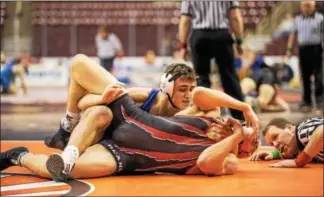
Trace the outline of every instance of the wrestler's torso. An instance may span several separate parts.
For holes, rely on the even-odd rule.
[[[212,122],[208,119],[204,118],[179,116],[165,118],[153,116],[147,116],[153,118],[134,118],[125,116],[127,121],[121,125],[113,133],[112,140],[115,141],[121,151],[129,157],[129,165],[131,169],[127,168],[130,171],[158,171],[185,174],[186,169],[195,165],[198,158],[202,151],[211,145],[215,143],[206,136],[205,131]]]
[[[205,117],[185,116],[162,117],[156,116],[144,111],[137,107],[132,99],[126,94],[107,106],[112,110],[114,115],[110,126],[105,133],[105,139],[113,140],[122,152],[123,157],[127,162],[126,166],[127,172],[142,171],[153,171],[155,170],[171,172],[184,173],[185,169],[194,166],[198,157],[203,150],[216,142],[209,139],[206,134],[207,128],[213,123],[219,121],[212,118]]]

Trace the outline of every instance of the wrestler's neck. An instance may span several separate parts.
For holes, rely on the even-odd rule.
[[[168,98],[166,94],[162,93],[160,93],[157,99],[155,106],[152,108],[151,113],[160,116],[172,116],[176,114],[176,113],[180,111],[180,109],[174,108],[171,103],[170,103]]]

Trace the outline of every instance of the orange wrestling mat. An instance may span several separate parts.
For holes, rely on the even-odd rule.
[[[89,196],[182,196],[323,196],[323,165],[319,164],[312,164],[302,169],[277,169],[268,167],[269,162],[250,162],[245,159],[240,161],[240,170],[236,175],[232,175],[219,177],[193,176],[161,175],[130,176],[110,177],[80,180],[73,180],[67,183],[59,183],[46,179],[36,177],[29,171],[19,167],[13,167],[1,173],[1,196]],[[31,152],[38,153],[48,153],[57,152],[56,150],[47,148],[43,145],[41,141],[1,141],[1,151],[18,146],[25,146],[29,148]]]

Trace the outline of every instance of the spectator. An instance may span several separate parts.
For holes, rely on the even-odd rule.
[[[114,33],[108,32],[106,27],[103,26],[98,29],[98,32],[95,39],[96,39],[96,43],[97,55],[100,60],[100,65],[104,67],[107,71],[112,72],[113,64],[115,57],[118,56],[120,57],[123,56],[123,52],[122,45],[119,39]]]
[[[24,75],[29,73],[28,72],[28,60],[26,56],[21,56],[8,60],[8,61],[1,71],[0,81],[1,87],[1,94],[15,94],[17,93],[17,89],[15,81],[16,77],[18,77],[20,81],[21,87],[23,94],[27,94],[27,86],[25,82]]]

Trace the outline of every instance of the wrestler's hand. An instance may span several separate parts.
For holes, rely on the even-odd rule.
[[[112,102],[118,98],[119,96],[125,92],[125,85],[123,83],[117,82],[117,83],[110,85],[106,88],[101,96],[103,98],[101,98],[103,103],[108,104]]]
[[[215,128],[211,131],[206,133],[209,138],[214,140],[218,142],[228,137],[233,134],[233,131],[230,125],[226,124],[226,122],[218,121],[216,122],[218,123],[212,123],[212,125],[210,125],[214,127]]]
[[[295,160],[291,159],[287,159],[289,160],[283,160],[279,162],[272,164],[269,165],[269,167],[280,168],[297,168],[297,166]]]
[[[232,119],[234,118],[229,117],[226,122],[225,124],[233,128],[234,133],[240,133],[242,137],[242,139],[245,138],[245,134],[243,128],[241,124],[238,120]]]
[[[244,111],[243,109],[243,114],[246,122],[246,126],[249,127],[253,127],[254,132],[258,132],[259,130],[259,120],[257,116],[253,110],[249,105],[246,105],[246,107]]]
[[[249,159],[250,161],[254,161],[267,160],[265,161],[273,160],[273,154],[271,152],[261,151],[256,151],[256,153],[255,151]]]

